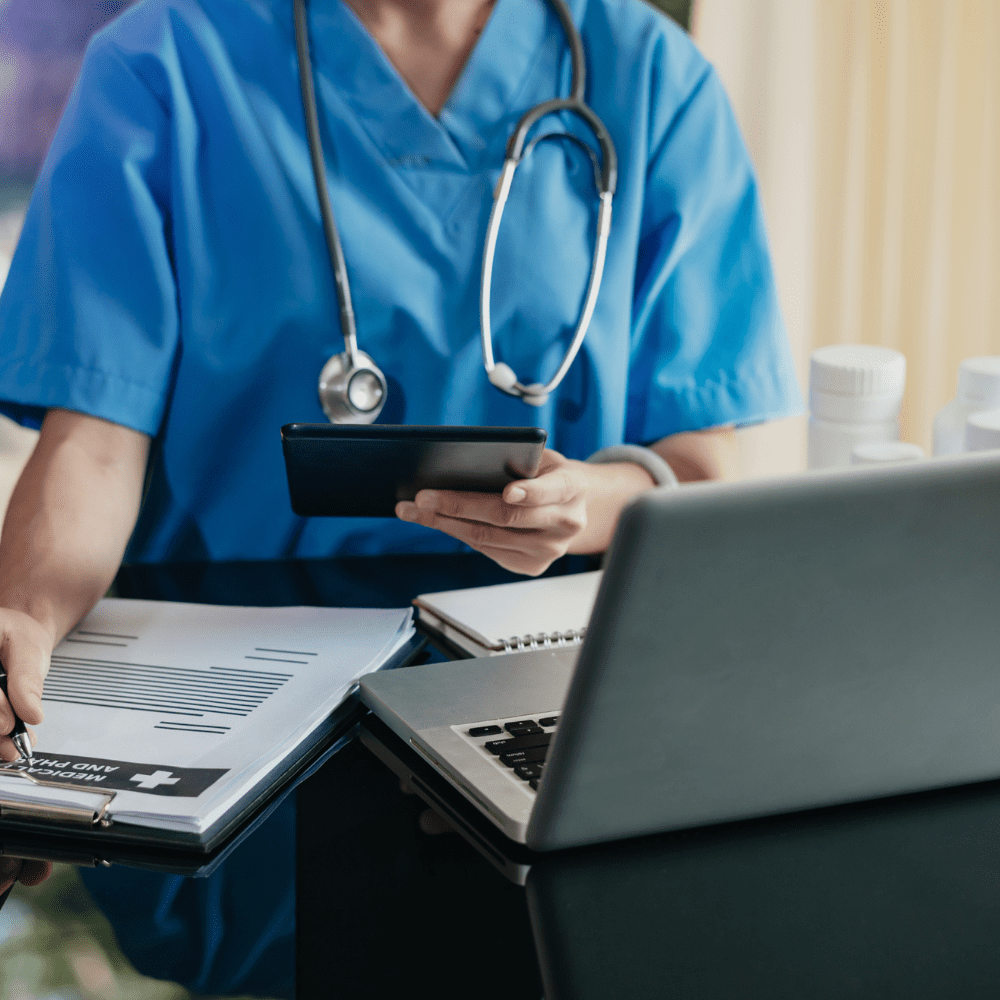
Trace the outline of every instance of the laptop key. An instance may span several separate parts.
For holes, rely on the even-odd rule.
[[[516,737],[510,739],[490,741],[483,744],[486,750],[496,755],[518,750],[542,746],[547,747],[551,741],[552,733],[542,733]]]
[[[524,720],[526,721],[513,722],[505,724],[504,728],[513,736],[521,736],[541,733],[544,730],[533,720]]]
[[[507,766],[512,768],[519,764],[539,762],[545,760],[548,750],[547,746],[516,750],[509,753],[504,753],[499,756],[500,762]]]
[[[527,763],[515,765],[513,770],[518,776],[524,780],[536,779],[540,777],[543,771],[543,763]]]
[[[559,716],[552,716],[550,717],[542,718],[538,720],[539,725],[543,727],[553,727],[558,724]]]
[[[474,727],[467,731],[467,735],[471,737],[477,737],[499,735],[504,732],[498,725],[484,725],[486,726]]]
[[[537,791],[539,786],[539,778],[534,778],[529,781],[529,785],[532,789]]]

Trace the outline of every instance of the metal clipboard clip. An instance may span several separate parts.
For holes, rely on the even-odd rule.
[[[83,806],[38,801],[6,802],[0,793],[0,820],[15,820],[46,821],[64,825],[107,828],[114,823],[108,811],[117,791],[91,788],[77,789],[62,783],[40,779],[26,772],[0,769],[0,781],[5,777],[17,777],[30,781],[35,785],[65,791],[81,791],[104,798],[104,804],[97,810]]]

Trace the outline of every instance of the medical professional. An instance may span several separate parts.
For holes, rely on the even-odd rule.
[[[502,499],[432,493],[400,508],[397,521],[298,519],[290,512],[277,430],[286,422],[324,420],[317,382],[329,359],[345,351],[344,332],[306,133],[291,0],[141,0],[95,38],[36,186],[0,305],[0,410],[43,431],[11,501],[0,544],[0,647],[13,703],[28,724],[40,723],[43,682],[53,644],[103,595],[122,558],[135,562],[448,551],[470,544],[513,570],[537,574],[562,553],[602,551],[626,500],[655,483],[658,454],[681,480],[716,477],[730,427],[793,413],[800,405],[778,309],[754,176],[720,83],[683,33],[641,0],[570,0],[568,7],[583,50],[584,98],[613,141],[617,172],[602,281],[582,347],[558,387],[537,407],[498,389],[487,376],[479,317],[483,251],[509,136],[526,110],[574,90],[572,40],[550,0],[308,0],[307,24],[326,187],[342,245],[359,344],[385,375],[384,423],[542,425],[551,446],[538,479],[509,486]],[[490,349],[526,385],[552,379],[586,308],[605,154],[579,116],[558,112],[537,122],[510,187],[491,270]],[[134,960],[150,973],[182,978],[197,990],[283,990],[274,970],[289,978],[293,902],[290,877],[281,877],[258,925],[222,931],[220,914],[249,913],[244,896],[265,845],[252,844],[204,885],[139,873],[91,883]],[[650,447],[614,461],[586,462],[623,443]],[[0,733],[11,729],[10,707],[0,699]],[[283,829],[295,819],[287,808],[271,820]]]
[[[12,700],[29,724],[41,721],[40,695],[51,647],[102,596],[120,562],[297,557],[477,548],[519,573],[538,573],[562,553],[602,551],[626,500],[654,484],[655,467],[646,461],[585,462],[610,445],[650,445],[682,479],[715,477],[725,431],[696,433],[794,413],[800,403],[778,308],[754,175],[717,76],[682,32],[640,0],[571,0],[568,6],[584,47],[585,100],[606,127],[617,153],[617,183],[602,282],[583,345],[558,388],[538,407],[501,391],[486,377],[478,310],[484,242],[509,135],[527,108],[570,93],[575,79],[570,38],[549,0],[309,0],[307,24],[328,192],[348,272],[359,346],[384,372],[388,391],[379,420],[392,423],[535,424],[548,430],[550,450],[537,480],[510,485],[502,498],[431,493],[399,507],[397,520],[296,519],[289,508],[278,430],[285,422],[325,420],[317,388],[320,371],[345,345],[306,135],[291,0],[143,0],[94,38],[33,195],[0,305],[0,398],[4,412],[43,431],[11,501],[0,548],[0,624]],[[547,381],[558,366],[580,318],[594,255],[601,151],[578,117],[552,113],[531,131],[537,141],[514,176],[495,248],[490,313],[492,351],[526,383]],[[0,732],[11,726],[7,705],[0,705]]]

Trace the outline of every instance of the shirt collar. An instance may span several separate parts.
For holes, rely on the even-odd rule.
[[[311,43],[321,101],[343,100],[387,160],[402,162],[435,162],[469,170],[492,145],[498,129],[505,141],[513,117],[518,118],[522,103],[533,103],[529,83],[544,54],[566,50],[561,29],[546,0],[498,0],[490,17],[440,116],[436,119],[421,104],[350,8],[339,0],[314,1],[310,6]],[[554,87],[557,74],[550,72]]]

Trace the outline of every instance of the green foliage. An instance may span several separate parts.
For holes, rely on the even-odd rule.
[[[55,865],[52,877],[39,887],[27,888],[17,884],[0,914],[0,1000],[28,1000],[45,997],[59,997],[68,1000],[193,1000],[190,994],[177,984],[141,977],[119,951],[109,923],[93,903],[74,867]]]

